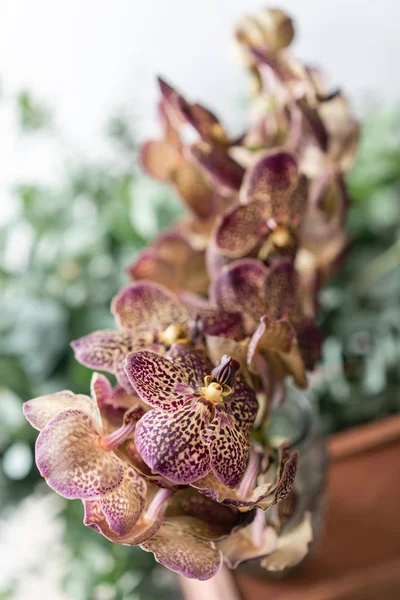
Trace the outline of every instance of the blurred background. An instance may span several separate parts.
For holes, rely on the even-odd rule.
[[[264,5],[254,0],[186,2],[182,0],[95,1],[3,0],[0,4],[0,447],[0,599],[153,600],[162,592],[165,599],[180,597],[174,576],[154,564],[152,557],[136,548],[117,547],[82,525],[82,507],[80,501],[65,502],[40,483],[31,452],[36,433],[22,418],[21,403],[32,397],[64,388],[87,393],[91,372],[74,362],[68,342],[93,330],[114,326],[109,311],[110,299],[127,279],[123,269],[157,231],[169,225],[182,210],[168,188],[147,179],[137,167],[137,143],[157,131],[155,74],[161,73],[189,97],[215,109],[230,130],[238,133],[247,122],[247,80],[231,53],[231,30],[239,17]],[[296,19],[297,37],[292,51],[300,58],[323,67],[333,87],[340,86],[349,94],[363,123],[358,161],[347,179],[352,203],[348,224],[354,242],[344,269],[321,297],[321,322],[325,335],[323,362],[314,379],[311,394],[320,411],[322,431],[330,433],[399,412],[400,369],[400,80],[396,75],[399,50],[398,27],[400,4],[391,0],[374,3],[352,0],[321,3],[314,0],[294,0],[278,3]]]

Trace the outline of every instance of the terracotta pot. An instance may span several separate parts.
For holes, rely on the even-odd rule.
[[[256,579],[244,573],[229,574],[225,569],[215,578],[208,582],[193,582],[186,580],[182,585],[186,599],[230,600],[270,600],[400,600],[400,588],[400,416],[395,416],[369,425],[352,429],[332,436],[329,441],[331,464],[328,479],[326,525],[325,529],[313,554],[298,570],[287,578],[277,579]]]

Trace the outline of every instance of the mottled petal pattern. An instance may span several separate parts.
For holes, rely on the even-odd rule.
[[[241,525],[247,517],[235,509],[218,503],[191,487],[180,490],[175,494],[165,513],[166,517],[173,517],[175,516],[195,518],[197,522],[193,532],[200,537],[204,537],[207,539],[217,539],[227,535],[237,526]]]
[[[209,448],[211,460],[211,466],[220,481],[231,488],[235,488],[240,482],[244,474],[247,464],[250,444],[247,436],[238,427],[232,416],[221,410],[216,410],[214,418],[212,422],[202,433],[202,438]]]
[[[265,314],[272,319],[286,318],[294,324],[301,318],[302,314],[300,301],[298,276],[292,263],[284,262],[272,267],[264,281]]]
[[[140,351],[128,355],[125,362],[125,368],[128,378],[142,400],[151,406],[162,409],[166,411],[173,412],[184,405],[193,394],[193,390],[188,384],[188,380],[185,371],[181,368],[175,365],[165,357],[149,351]]]
[[[242,199],[248,203],[257,201],[265,204],[265,219],[273,218],[277,223],[282,223],[288,221],[288,200],[298,181],[298,167],[296,159],[290,154],[286,152],[274,152],[266,155],[256,162],[252,168],[247,172],[243,188],[241,189]]]
[[[111,385],[108,379],[104,376],[98,373],[93,373],[91,381],[91,396],[95,399],[100,410],[109,402],[111,401],[113,394],[113,390]]]
[[[243,380],[236,377],[233,393],[225,397],[224,401],[224,405],[227,412],[234,420],[242,432],[246,435],[250,433],[258,412],[258,402],[254,392]]]
[[[264,314],[265,308],[265,296],[264,291],[265,281],[270,271],[260,262],[254,259],[246,259],[236,261],[229,266],[224,268],[212,287],[211,294],[214,302],[228,312],[241,312],[246,331],[251,334],[256,327],[260,318]]]
[[[194,351],[186,345],[177,343],[171,346],[166,356],[171,362],[185,374],[185,377],[190,386],[196,387],[204,385],[204,377],[210,374],[213,368],[213,365],[203,350]]]
[[[166,413],[156,409],[148,412],[141,418],[136,427],[135,434],[135,444],[144,461],[156,473],[177,484],[188,484],[204,476],[210,469],[210,459],[208,451],[201,438],[201,433],[210,422],[210,409],[200,401],[194,404],[190,404],[172,414]]]
[[[248,205],[241,205],[235,206],[224,214],[221,221],[216,230],[214,236],[214,242],[216,247],[224,256],[232,258],[243,258],[252,254],[252,252],[256,252],[264,237],[268,236],[269,230],[264,216],[265,212],[262,202],[254,202]]]
[[[82,364],[91,368],[114,372],[116,363],[121,356],[124,356],[135,349],[142,346],[135,344],[130,334],[115,330],[104,330],[94,332],[76,340],[71,343],[76,359]]]
[[[123,535],[113,532],[109,526],[102,510],[100,500],[91,500],[93,501],[84,500],[84,524],[90,527],[114,543],[131,546],[138,545],[144,542],[153,536],[161,526],[161,519],[150,520],[146,519],[143,515],[133,526],[127,533]]]
[[[133,469],[126,466],[123,480],[120,486],[114,491],[100,498],[100,505],[103,513],[111,530],[115,533],[122,536],[127,534],[138,520],[145,506],[146,488],[145,482]]]
[[[63,411],[70,408],[81,410],[94,417],[96,414],[96,406],[94,402],[90,397],[82,395],[77,395],[69,391],[62,391],[57,393],[43,396],[35,398],[24,403],[23,408],[24,415],[32,426],[40,431],[44,428],[51,419]]]
[[[162,331],[172,324],[177,324],[186,325],[188,320],[188,315],[186,310],[171,292],[162,286],[151,282],[139,282],[123,288],[112,301],[112,311],[114,314],[118,325],[123,329],[132,331],[134,334],[134,340],[141,336],[147,337],[149,333]]]
[[[65,498],[95,499],[99,496],[113,491],[120,485],[123,479],[124,471],[123,464],[113,452],[108,452],[102,448],[95,423],[88,414],[80,410],[68,409],[53,418],[38,436],[36,444],[36,463],[41,474],[46,480],[49,486]]]
[[[153,552],[157,561],[171,570],[180,574],[186,577],[201,580],[205,580],[209,579],[215,575],[219,569],[222,563],[222,556],[221,551],[217,550],[214,543],[192,535],[190,528],[185,529],[180,523],[171,521],[164,523],[156,534],[149,540],[140,546],[145,550]]]

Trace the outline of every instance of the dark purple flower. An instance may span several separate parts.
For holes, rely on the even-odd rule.
[[[176,483],[188,484],[204,476],[212,470],[220,480],[229,487],[236,487],[243,475],[247,464],[249,447],[249,434],[259,406],[254,393],[242,380],[232,377],[237,367],[232,359],[228,368],[224,357],[223,378],[219,382],[217,369],[212,376],[213,366],[203,355],[177,343],[170,350],[165,357],[149,351],[134,352],[127,357],[125,366],[128,377],[142,399],[154,408],[141,419],[136,430],[135,443],[142,457],[153,471]],[[223,382],[227,368],[232,370],[229,379],[231,386]]]

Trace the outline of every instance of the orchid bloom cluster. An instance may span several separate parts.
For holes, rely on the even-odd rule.
[[[320,358],[321,334],[315,322],[318,292],[338,266],[348,244],[344,223],[347,201],[343,176],[352,163],[357,144],[357,127],[342,92],[327,90],[319,72],[298,62],[286,50],[293,37],[292,20],[280,10],[265,10],[254,17],[243,18],[235,30],[235,44],[253,82],[253,104],[250,128],[239,138],[231,138],[222,123],[208,108],[191,103],[161,78],[159,112],[163,133],[162,139],[147,141],[140,152],[144,171],[173,187],[190,213],[141,252],[128,270],[132,283],[120,291],[111,304],[117,329],[95,332],[71,343],[78,361],[92,369],[113,374],[117,383],[113,386],[103,374],[93,373],[90,396],[65,391],[29,400],[24,407],[26,418],[40,431],[36,446],[36,465],[50,487],[66,498],[80,498],[84,505],[84,523],[113,542],[140,546],[168,568],[185,576],[203,580],[214,576],[224,562],[231,568],[256,557],[266,570],[281,570],[301,562],[313,537],[310,515],[305,513],[294,528],[290,523],[299,503],[295,480],[298,452],[285,443],[275,448],[265,432],[270,408],[284,401],[284,381],[290,376],[299,388],[307,388],[307,374]]]

